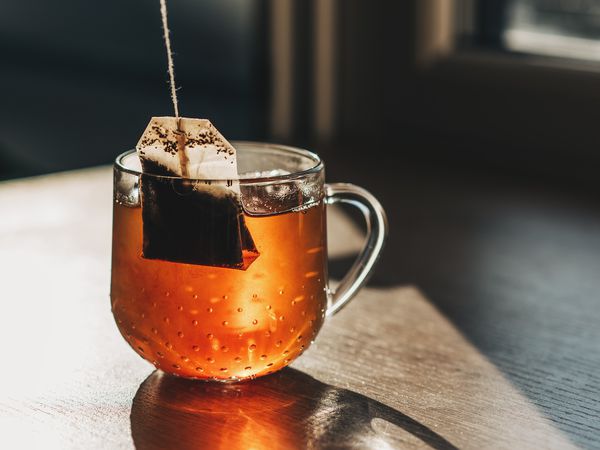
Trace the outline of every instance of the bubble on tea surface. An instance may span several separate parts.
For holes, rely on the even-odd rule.
[[[322,171],[317,171],[310,173],[299,179],[292,179],[286,176],[291,172],[281,169],[259,172],[247,172],[240,175],[240,179],[270,179],[265,183],[244,183],[240,185],[243,208],[252,216],[265,216],[305,210],[317,205],[324,197]],[[294,170],[304,170],[314,167],[314,161],[305,160],[305,166],[301,165]]]

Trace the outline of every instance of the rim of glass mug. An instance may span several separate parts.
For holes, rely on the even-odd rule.
[[[231,141],[231,144],[239,151],[243,153],[263,153],[266,151],[277,151],[279,157],[287,155],[293,157],[300,157],[307,161],[312,163],[309,167],[289,173],[278,175],[251,177],[246,177],[242,176],[234,180],[245,185],[286,181],[302,178],[323,171],[325,167],[323,160],[317,154],[310,151],[291,146],[251,141]],[[118,169],[124,172],[134,175],[139,176],[143,174],[148,176],[165,179],[181,179],[184,177],[176,176],[160,175],[142,172],[141,166],[137,170],[126,165],[125,159],[137,153],[135,149],[131,149],[119,154],[115,160],[115,164]],[[232,179],[221,179],[217,178],[207,179],[198,179],[191,178],[190,181],[205,181],[224,182]],[[134,159],[139,165],[139,158]]]

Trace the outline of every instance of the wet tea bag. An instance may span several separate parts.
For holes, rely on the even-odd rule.
[[[245,270],[259,255],[245,222],[241,203],[237,169],[236,150],[208,120],[170,117],[153,117],[139,141],[136,147],[142,166],[141,194],[143,226],[143,257],[183,263],[232,268]]]

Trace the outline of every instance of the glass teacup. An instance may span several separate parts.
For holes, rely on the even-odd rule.
[[[233,381],[266,375],[285,367],[304,352],[314,340],[326,317],[340,310],[357,292],[366,281],[382,249],[387,229],[386,217],[380,203],[364,189],[348,184],[324,184],[324,164],[318,156],[305,150],[269,144],[238,142],[233,144],[237,150],[240,195],[245,223],[256,246],[257,254],[245,255],[243,267],[233,268],[151,259],[143,256],[144,230],[141,197],[145,194],[142,185],[156,182],[173,189],[176,195],[186,195],[193,183],[221,183],[225,180],[189,180],[141,173],[140,162],[134,150],[117,157],[114,168],[114,205],[111,298],[112,310],[120,332],[135,351],[162,371],[183,377],[206,380]],[[368,233],[365,246],[350,271],[335,290],[328,288],[326,228],[326,205],[338,202],[348,203],[359,208],[366,218]]]

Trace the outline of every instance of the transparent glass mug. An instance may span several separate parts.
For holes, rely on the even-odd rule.
[[[336,313],[353,298],[366,281],[382,249],[387,231],[386,216],[379,202],[365,190],[350,184],[324,184],[324,164],[317,155],[304,150],[271,144],[236,142],[237,159],[240,176],[239,185],[244,220],[258,252],[241,269],[147,259],[143,255],[144,229],[141,201],[144,184],[159,183],[172,188],[176,195],[186,195],[193,183],[223,183],[224,180],[190,180],[141,173],[140,162],[134,150],[118,156],[114,166],[114,200],[111,299],[112,311],[120,332],[135,351],[162,371],[184,377],[206,380],[233,381],[266,375],[287,366],[310,346],[326,317]],[[336,289],[328,288],[326,230],[326,205],[340,202],[352,205],[362,210],[367,223],[366,243],[355,263]]]

